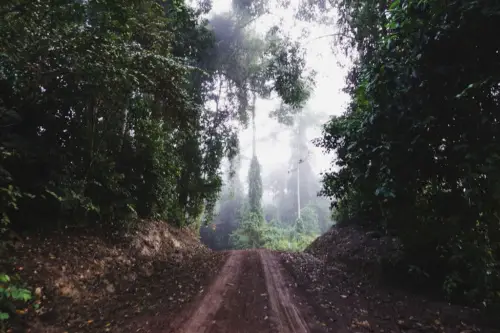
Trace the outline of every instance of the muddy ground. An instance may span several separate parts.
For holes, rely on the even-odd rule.
[[[196,234],[188,230],[173,229],[161,223],[151,223],[150,227],[137,233],[123,243],[112,243],[96,236],[87,235],[25,239],[10,252],[10,260],[2,260],[2,268],[17,272],[39,296],[33,301],[42,305],[38,310],[31,307],[22,310],[9,332],[56,332],[229,333],[297,333],[355,332],[398,333],[442,332],[470,333],[475,332],[500,333],[482,320],[478,310],[430,300],[410,292],[381,285],[374,274],[364,274],[368,266],[364,266],[365,271],[353,269],[355,263],[365,257],[371,263],[376,257],[376,250],[359,250],[367,245],[367,238],[361,235],[343,234],[341,238],[336,230],[315,242],[306,253],[283,253],[266,250],[252,250],[212,252],[200,244]]]
[[[293,282],[284,270],[279,261],[279,254],[266,250],[248,250],[244,251],[232,251],[224,267],[206,295],[195,303],[182,314],[179,321],[174,323],[165,333],[192,333],[196,332],[219,333],[252,333],[256,332],[269,333],[298,333],[319,332],[314,316],[304,302],[296,294],[293,287]]]
[[[18,313],[10,322],[10,332],[70,332],[147,332],[158,316],[164,320],[174,316],[199,295],[203,293],[224,264],[228,254],[223,252],[213,252],[201,245],[196,233],[189,229],[175,229],[161,222],[149,222],[142,228],[123,238],[110,240],[98,235],[78,232],[40,236],[21,236],[0,259],[0,271],[8,272],[12,276],[19,275],[21,279],[33,293],[35,297],[28,307],[19,307]]]

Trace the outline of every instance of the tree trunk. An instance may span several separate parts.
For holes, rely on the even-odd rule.
[[[252,156],[255,157],[256,155],[256,126],[255,119],[256,113],[255,115],[256,103],[256,94],[254,91],[253,95],[252,106],[251,110],[252,114]]]

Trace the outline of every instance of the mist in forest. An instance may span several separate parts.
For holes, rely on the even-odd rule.
[[[314,140],[320,137],[323,124],[327,122],[330,116],[340,114],[348,98],[341,90],[344,84],[346,58],[331,52],[331,40],[321,40],[332,32],[316,23],[304,25],[295,20],[292,14],[284,9],[265,7],[265,3],[253,2],[250,8],[235,1],[215,1],[208,18],[216,39],[218,59],[227,63],[227,68],[235,77],[242,76],[263,65],[269,52],[269,47],[296,45],[297,59],[303,70],[313,82],[307,101],[299,106],[288,106],[277,94],[271,93],[265,78],[258,77],[250,94],[242,93],[241,79],[234,80],[233,85],[220,81],[215,93],[221,97],[211,105],[217,111],[223,105],[230,106],[233,100],[237,99],[251,111],[239,113],[238,134],[238,153],[231,161],[225,160],[221,169],[223,184],[215,209],[212,222],[202,227],[200,232],[202,240],[213,249],[266,247],[274,249],[301,250],[330,227],[334,223],[329,199],[319,195],[321,190],[321,173],[330,166],[333,156],[327,154],[314,144]]]
[[[119,278],[124,267],[141,269],[140,257],[156,268],[136,298],[141,308],[154,309],[163,299],[148,296],[178,289],[177,282],[184,279],[193,291],[216,275],[225,254],[198,253],[190,231],[200,231],[200,239],[212,249],[264,248],[300,252],[327,230],[315,255],[323,256],[353,237],[366,240],[354,258],[350,247],[341,258],[383,263],[390,281],[398,280],[450,301],[461,301],[496,314],[500,306],[500,198],[500,126],[500,44],[495,38],[487,38],[500,27],[498,3],[494,1],[210,0],[37,0],[0,0],[0,281],[0,326],[33,320],[33,326],[58,313],[60,327],[48,319],[46,325],[74,331],[97,319],[89,328],[113,321],[87,311],[91,300],[109,313],[121,295],[132,301],[129,288],[117,288],[113,297],[101,292],[82,299],[81,315],[76,319],[74,303],[55,308],[58,275],[72,276],[83,297],[103,275]],[[166,255],[178,245],[170,236],[189,241],[179,247],[191,260],[183,260],[177,279],[155,267],[158,259],[167,270],[179,257]],[[137,265],[130,266],[123,260],[108,260],[110,253],[121,254],[117,244]],[[74,264],[76,257],[89,265],[53,265],[54,258]],[[302,272],[302,255],[287,255]],[[250,268],[259,261],[249,254],[242,267]],[[365,287],[345,285],[350,293]],[[436,317],[421,322],[435,327]],[[87,275],[87,285],[79,283],[81,274]],[[321,281],[303,280],[315,288]],[[30,299],[29,289],[42,290]],[[329,227],[336,223],[345,234]],[[317,266],[322,269],[336,262],[327,262]],[[476,330],[464,325],[461,332]],[[131,244],[142,252],[129,251]],[[123,281],[108,281],[118,287]]]

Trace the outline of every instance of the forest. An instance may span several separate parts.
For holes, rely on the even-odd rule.
[[[500,121],[496,113],[500,105],[500,41],[495,42],[494,32],[500,30],[500,7],[496,1],[359,0],[299,1],[233,0],[228,13],[211,14],[211,0],[189,3],[182,0],[7,0],[0,2],[0,231],[8,240],[10,233],[92,231],[114,237],[151,218],[172,225],[200,230],[201,239],[213,249],[252,248],[300,251],[335,222],[338,226],[353,225],[396,237],[402,241],[404,269],[442,290],[450,299],[490,308],[500,304]],[[321,40],[352,60],[344,87],[350,101],[342,114],[326,119],[306,105],[315,89],[315,72],[308,70],[303,42],[288,33],[279,22],[264,31],[255,28],[255,20],[280,8],[293,11],[295,20],[329,27],[332,34]],[[292,156],[277,170],[262,170],[255,141],[259,132],[255,120],[257,112],[265,112],[289,134]],[[28,301],[33,293],[14,276],[0,271],[0,323],[10,317],[12,301]],[[312,143],[333,156],[330,169],[319,178],[307,158],[311,139],[304,133],[323,122],[323,133]],[[252,154],[247,158],[240,153],[239,132],[248,127],[252,132]],[[275,110],[257,110],[256,100],[277,99],[280,106]],[[240,174],[242,158],[250,159],[249,174]]]
[[[317,124],[322,115],[305,108],[291,119],[295,123],[286,125],[285,130],[280,133],[290,135],[289,145],[292,152],[288,164],[278,166],[271,170],[262,170],[256,154],[252,148],[253,154],[246,179],[242,180],[236,170],[240,170],[239,165],[235,164],[235,171],[232,175],[229,170],[225,173],[226,178],[217,203],[213,222],[200,228],[201,240],[211,248],[217,250],[229,249],[260,248],[295,251],[302,250],[317,237],[328,230],[333,223],[329,199],[318,195],[321,188],[321,178],[313,171],[310,144],[306,131]],[[246,157],[240,154],[237,161],[240,161]],[[273,145],[271,140],[267,145]],[[252,138],[252,145],[256,144]]]

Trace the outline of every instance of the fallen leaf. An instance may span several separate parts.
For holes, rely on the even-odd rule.
[[[371,328],[371,326],[367,320],[359,321],[356,319],[354,319],[352,325],[350,326],[355,327],[361,327],[369,329]]]

